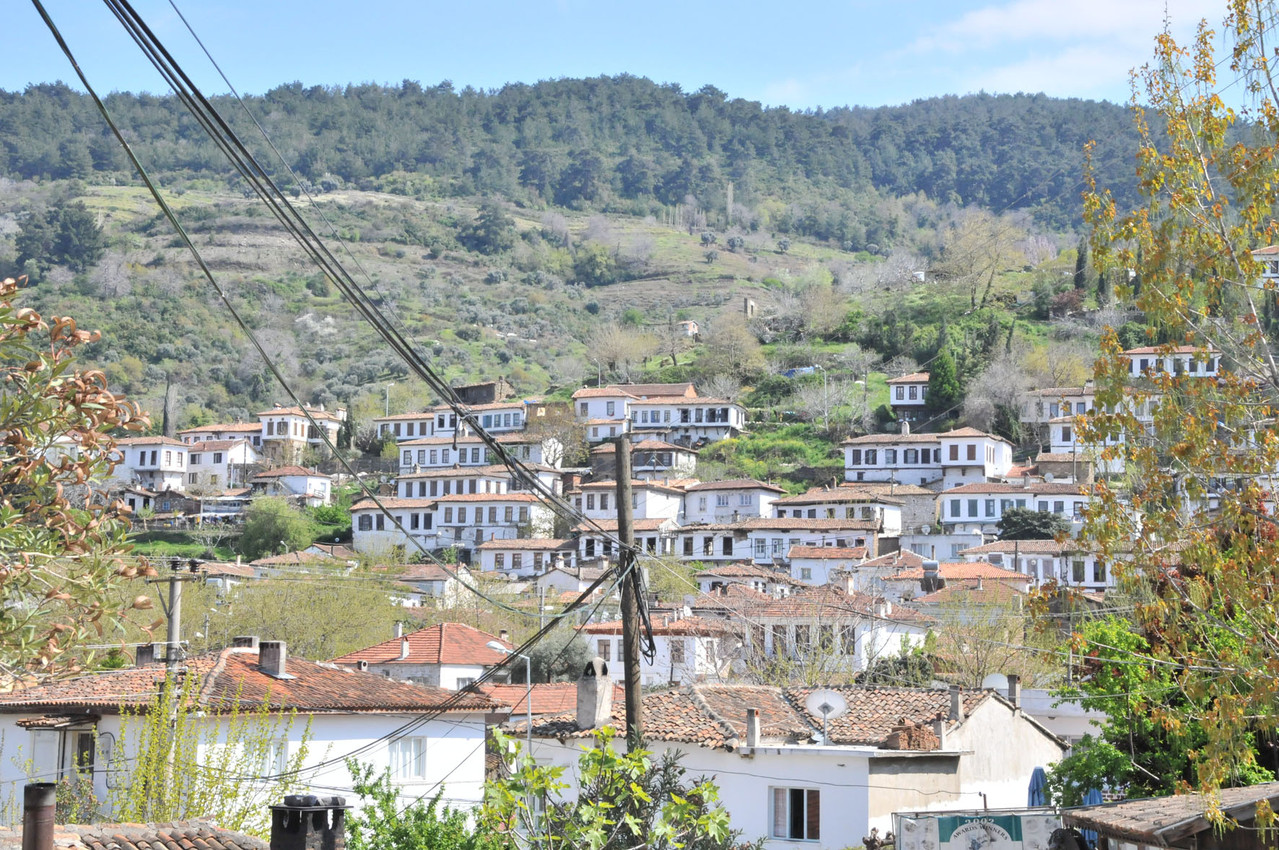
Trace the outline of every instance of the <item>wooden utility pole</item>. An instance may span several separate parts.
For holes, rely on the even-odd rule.
[[[618,569],[623,578],[621,584],[622,649],[626,710],[626,736],[628,752],[642,748],[643,734],[641,713],[640,638],[639,600],[635,573],[639,568],[634,556],[634,543],[630,441],[625,434],[614,439],[617,493],[618,538],[622,544],[618,554]]]

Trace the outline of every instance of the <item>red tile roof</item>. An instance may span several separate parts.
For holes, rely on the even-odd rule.
[[[533,503],[541,501],[537,497],[531,494],[522,492],[509,492],[505,493],[470,493],[464,494],[456,493],[438,497],[434,500],[439,503],[469,502],[496,502]]]
[[[252,566],[259,567],[263,566],[318,565],[338,567],[346,565],[337,559],[327,555],[303,551],[297,551],[261,558],[250,562]]]
[[[370,498],[361,499],[351,506],[350,510],[353,512],[363,510],[379,510],[378,502],[388,510],[397,509],[423,509],[432,507],[437,500],[433,498],[403,498],[380,496],[377,502]]]
[[[496,641],[511,649],[513,645],[493,635],[460,623],[446,622],[410,633],[334,659],[333,664],[353,665],[360,661],[376,664],[443,664],[493,666],[505,660],[507,655],[487,647],[488,642]],[[407,640],[409,645],[408,657],[401,658],[402,640]]]
[[[721,636],[731,631],[725,622],[719,619],[707,619],[689,616],[674,620],[655,618],[652,623],[652,633],[656,635],[679,636]],[[619,635],[623,633],[622,620],[589,624],[583,627],[582,632],[590,634]]]
[[[179,440],[173,438],[161,436],[143,436],[145,437],[122,438],[116,441],[118,446],[127,447],[150,446],[162,445],[176,447],[189,448],[191,444],[184,443]]]
[[[896,432],[883,434],[870,434],[854,438],[845,439],[842,444],[847,445],[874,444],[926,443],[935,444],[939,442],[939,434],[901,434]]]
[[[680,527],[680,532],[774,530],[817,531],[821,530],[836,531],[844,530],[853,531],[873,531],[878,529],[879,523],[875,520],[810,518],[762,518],[755,517],[732,523],[692,525]]]
[[[434,412],[426,411],[421,412],[410,412],[381,416],[373,417],[372,422],[389,422],[413,420],[419,420],[434,419],[435,415]]]
[[[1120,352],[1124,355],[1159,354],[1188,354],[1206,350],[1211,354],[1217,354],[1216,350],[1210,346],[1203,348],[1191,345],[1181,345],[1177,346],[1147,346],[1134,348]]]
[[[1054,540],[1002,540],[979,546],[968,548],[961,551],[959,555],[974,555],[992,553],[1048,554],[1059,555],[1065,552],[1076,552],[1081,551],[1081,547],[1074,541],[1059,542]]]
[[[266,704],[273,708],[285,707],[304,712],[394,712],[436,710],[449,706],[450,710],[486,710],[493,704],[487,697],[469,693],[453,704],[454,692],[292,657],[287,659],[286,672],[294,678],[277,679],[261,671],[256,650],[230,648],[187,658],[185,665],[188,675],[197,676],[196,703],[213,712],[229,708],[236,699],[242,707]],[[115,714],[121,705],[134,706],[147,705],[153,700],[166,674],[161,664],[105,672],[48,684],[0,695],[0,713],[24,713],[50,708],[74,707]]]
[[[591,398],[637,398],[629,393],[612,386],[595,388],[585,387],[573,393],[572,399]]]
[[[617,533],[618,521],[614,519],[597,519],[587,523],[580,523],[572,529],[576,533],[599,533],[599,528],[609,533]],[[667,524],[674,524],[673,520],[665,518],[648,518],[633,520],[633,531],[657,531]]]
[[[500,540],[496,539],[487,541],[474,548],[481,550],[488,550],[507,551],[511,550],[552,551],[563,548],[571,550],[573,547],[570,540],[562,539],[525,538]]]
[[[102,823],[91,825],[60,825],[54,827],[53,846],[61,850],[167,850],[171,848],[208,848],[212,850],[268,850],[268,842],[242,833],[221,828],[209,821],[194,820],[181,822],[148,824],[120,824]],[[24,846],[21,829],[0,828],[0,850],[19,850]]]
[[[1031,581],[1030,576],[982,561],[971,562],[939,563],[939,576],[947,580],[971,580],[984,579],[1022,583]],[[922,568],[902,570],[889,578],[893,581],[915,581],[923,579],[924,573]]]
[[[259,412],[255,415],[259,417],[282,415],[289,415],[305,417],[308,412],[315,420],[327,420],[338,421],[338,417],[332,412],[320,410],[316,408],[307,408],[305,412],[301,408],[295,407],[277,407],[272,409]]]
[[[838,486],[833,488],[813,488],[803,494],[781,498],[775,501],[775,506],[779,507],[833,503],[868,502],[876,502],[892,505],[901,505],[901,500],[879,493],[874,493],[851,487]]]
[[[791,546],[788,553],[788,558],[795,559],[844,560],[863,560],[867,554],[867,549],[863,547],[832,547],[810,546]]]
[[[787,573],[748,562],[739,562],[712,567],[697,573],[698,579],[704,576],[721,577],[763,578],[769,581],[793,585],[796,584]]]
[[[228,424],[215,424],[185,429],[178,432],[180,434],[203,433],[232,432],[243,433],[260,433],[262,429],[261,423],[230,423]]]
[[[701,482],[685,488],[690,492],[696,491],[719,490],[757,489],[763,489],[778,493],[785,493],[784,489],[775,485],[751,479],[729,479],[729,480]]]
[[[805,698],[815,689],[746,685],[700,685],[643,696],[642,706],[646,737],[650,740],[689,743],[709,748],[737,748],[744,743],[747,708],[757,710],[763,742],[806,743],[821,732],[823,722],[804,707]],[[934,720],[949,717],[951,699],[949,690],[834,686],[848,703],[848,712],[828,723],[831,744],[881,747],[903,718],[910,723],[931,725]],[[534,734],[542,737],[583,738],[593,735],[593,730],[579,730],[573,713],[534,722]],[[990,691],[963,691],[961,695],[966,719],[984,701],[998,698]],[[625,728],[625,704],[614,699],[612,727],[623,735]],[[512,734],[522,731],[523,726],[513,719]],[[949,728],[955,728],[966,721],[950,721]]]
[[[532,687],[532,714],[537,715],[556,715],[569,712],[576,713],[577,687],[576,683],[535,683]],[[509,707],[512,715],[520,715],[525,712],[528,689],[525,684],[483,684],[478,686],[478,690]],[[624,702],[624,690],[621,685],[615,685],[614,703]]]
[[[916,372],[886,381],[887,384],[925,383],[930,380],[930,373],[926,372]]]
[[[694,385],[690,382],[683,382],[679,383],[649,383],[614,385],[613,388],[623,389],[637,398],[658,398],[681,397],[691,399],[698,398]]]
[[[939,438],[965,438],[980,437],[1003,442],[1009,442],[1003,438],[971,427],[964,427],[939,434]]]
[[[912,603],[923,605],[941,604],[954,600],[966,605],[985,605],[1013,603],[1026,597],[1027,593],[1003,581],[995,581],[978,587],[974,582],[963,581],[948,585],[935,592],[914,598]]]
[[[321,473],[298,466],[284,466],[261,472],[253,476],[253,480],[271,478],[294,477],[306,477],[323,478],[327,479],[330,477]]]
[[[186,444],[192,453],[200,452],[221,451],[226,451],[238,445],[243,444],[251,445],[247,439],[227,439],[225,440],[214,440],[200,441]]]

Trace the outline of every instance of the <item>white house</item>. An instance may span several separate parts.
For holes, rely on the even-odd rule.
[[[490,648],[489,643],[496,642],[507,649],[514,649],[513,645],[499,637],[461,623],[445,622],[423,629],[398,635],[387,641],[333,659],[332,663],[344,668],[362,670],[395,679],[457,691],[472,683],[492,667],[502,663],[506,658],[506,653]]]
[[[791,578],[809,585],[822,585],[837,581],[845,581],[844,577],[857,566],[867,560],[868,553],[864,547],[841,548],[834,547],[797,545],[791,547],[787,555]],[[854,588],[865,590],[869,588]]]
[[[996,533],[997,524],[1006,510],[1014,507],[1053,513],[1063,517],[1071,526],[1072,533],[1077,533],[1083,522],[1083,514],[1091,500],[1078,484],[1038,483],[1027,485],[1019,485],[986,482],[968,484],[945,491],[939,498],[940,520],[945,526],[980,525],[986,533]]]
[[[406,532],[401,532],[372,498],[361,499],[352,505],[352,547],[356,552],[376,556],[388,556],[396,552],[414,552],[419,548],[409,540],[410,536],[426,551],[435,548],[437,537],[435,526],[435,500],[413,498],[379,497],[380,504],[397,519]]]
[[[856,519],[879,522],[879,535],[895,537],[902,533],[902,501],[890,496],[862,491],[853,486],[842,486],[811,489],[803,494],[777,499],[773,504],[775,517],[842,519]]]
[[[338,432],[346,417],[346,411],[340,408],[335,412],[326,411],[323,406],[302,408],[278,406],[255,414],[261,423],[261,445],[263,453],[273,462],[281,464],[295,464],[301,462],[307,452],[328,453],[325,436],[330,444],[336,445]],[[316,426],[311,425],[310,419],[315,419]]]
[[[260,423],[238,423],[214,424],[189,428],[178,432],[178,436],[184,443],[195,443],[209,441],[238,440],[243,439],[248,440],[255,449],[260,450],[261,444],[262,427]]]
[[[158,436],[119,439],[117,445],[121,460],[113,472],[112,478],[125,484],[134,484],[153,491],[184,491],[187,481],[189,445],[173,438]]]
[[[845,479],[850,482],[893,482],[924,486],[934,484],[942,478],[941,450],[938,434],[911,434],[908,423],[903,423],[900,434],[873,434],[847,439],[843,442],[845,458]]]
[[[250,468],[262,462],[261,456],[248,439],[241,439],[191,441],[188,458],[187,486],[191,489],[203,488],[223,490],[245,486],[249,483],[248,473]]]
[[[728,400],[702,397],[680,398],[637,399],[629,403],[631,434],[650,436],[661,441],[686,445],[699,445],[738,436],[746,429],[746,411],[741,405]]]
[[[401,441],[432,436],[435,414],[429,411],[423,412],[411,412],[375,417],[372,421],[379,437],[383,439],[393,438],[397,443]]]
[[[522,538],[518,539],[495,539],[484,542],[474,549],[478,558],[480,571],[496,573],[519,578],[537,575],[557,565],[571,567],[576,563],[576,547],[574,541],[562,539],[544,538]]]
[[[523,431],[527,426],[527,409],[526,402],[521,400],[503,401],[466,406],[466,411],[474,415],[475,420],[483,430],[491,434],[508,433]],[[456,419],[450,407],[444,405],[432,408],[440,427],[437,427],[436,434],[450,435],[457,427],[453,424]],[[463,425],[463,429],[469,434],[469,428]],[[445,425],[445,415],[449,424]]]
[[[1032,587],[1031,577],[1008,567],[978,561],[974,562],[942,562],[934,564],[926,562],[923,566],[906,568],[879,580],[887,598],[907,602],[917,599],[933,591],[921,586],[925,579],[932,576],[943,581],[947,588],[962,587],[976,589],[988,584],[1003,583],[1022,594],[1028,593]]]
[[[498,494],[508,492],[511,474],[509,469],[501,464],[476,467],[444,467],[424,469],[399,475],[396,479],[397,494],[403,498],[435,498],[456,493],[486,494],[491,493]]]
[[[258,473],[251,478],[251,484],[255,493],[271,496],[279,496],[302,503],[309,507],[317,507],[330,504],[332,500],[332,480],[328,475],[296,466],[284,466]]]
[[[683,507],[684,493],[682,488],[667,485],[658,480],[634,480],[632,484],[632,510],[634,519],[677,519]],[[578,491],[567,494],[573,501],[575,508],[590,519],[613,519],[617,517],[616,481],[605,480],[583,484]]]
[[[1052,767],[1062,756],[1065,744],[994,691],[835,687],[845,711],[828,721],[806,707],[815,689],[723,684],[701,684],[644,696],[643,711],[647,744],[659,757],[668,752],[682,753],[681,766],[692,776],[706,776],[717,784],[734,828],[743,830],[746,842],[764,838],[769,848],[836,850],[856,844],[874,827],[887,833],[894,811],[956,808],[982,796],[991,808],[1025,806],[1027,786],[1036,767]],[[591,690],[578,703],[579,711],[533,721],[538,760],[566,768],[565,779],[574,787],[579,757],[598,727],[614,728],[613,747],[624,747],[624,705],[613,701],[611,684],[607,699]],[[522,725],[512,722],[511,735],[522,735]]]
[[[235,647],[185,658],[185,676],[195,677],[192,723],[209,725],[216,736],[225,736],[223,715],[236,700],[248,711],[247,723],[259,722],[252,710],[264,703],[297,713],[292,722],[281,721],[266,773],[284,769],[310,735],[297,785],[355,797],[344,758],[348,754],[373,767],[376,774],[389,770],[402,804],[439,791],[452,805],[468,808],[479,803],[483,796],[485,715],[499,706],[483,694],[460,694],[288,656],[285,644],[238,637]],[[0,782],[10,785],[32,777],[47,781],[76,776],[90,782],[97,799],[106,801],[136,752],[138,721],[128,724],[121,719],[121,708],[143,710],[154,701],[165,678],[163,665],[152,662],[153,646],[141,647],[138,667],[109,671],[0,694],[0,736],[7,756],[0,763]],[[406,731],[405,716],[423,718],[420,724]]]
[[[702,594],[715,594],[733,585],[746,586],[770,598],[778,598],[789,594],[798,584],[786,573],[776,569],[743,562],[720,565],[701,571],[694,577]]]
[[[1021,423],[1037,427],[1046,425],[1050,421],[1062,416],[1081,415],[1093,409],[1095,402],[1095,389],[1091,383],[1087,383],[1082,386],[1066,387],[1050,387],[1033,390],[1027,393],[1020,412]]]
[[[697,463],[697,451],[686,446],[650,439],[646,439],[632,444],[632,475],[638,479],[655,479],[686,478],[695,475]]]
[[[731,679],[733,662],[739,655],[739,641],[734,630],[721,620],[692,617],[672,618],[655,616],[651,629],[656,651],[653,659],[641,658],[640,670],[641,686],[648,687],[725,681]],[[624,682],[622,659],[622,624],[620,620],[586,624],[581,630],[598,657],[610,663],[609,669],[614,682]]]
[[[674,531],[678,540],[674,553],[685,561],[752,561],[758,564],[784,564],[787,553],[794,546],[831,546],[844,548],[865,547],[871,555],[877,554],[879,524],[878,520],[786,518],[754,518],[731,523],[682,526]]]
[[[1072,539],[1060,542],[1053,540],[1004,540],[965,549],[958,554],[966,561],[983,561],[1030,576],[1036,586],[1055,581],[1064,586],[1101,592],[1115,587],[1115,577],[1104,561],[1091,552],[1081,548]]]
[[[400,474],[428,469],[458,466],[480,467],[498,464],[499,458],[478,436],[455,437],[435,436],[402,441],[398,445],[400,456]],[[540,465],[559,468],[563,454],[562,444],[554,438],[540,438],[517,433],[496,435],[495,439],[511,457],[527,464]]]
[[[600,519],[585,523],[580,523],[572,529],[577,543],[579,560],[590,561],[600,557],[611,558],[615,556],[614,538],[618,535],[618,523],[616,519]],[[636,546],[652,554],[671,554],[674,536],[678,529],[674,519],[658,517],[634,520],[632,526]]]
[[[470,549],[492,539],[511,539],[521,537],[550,537],[553,529],[554,511],[537,497],[527,493],[468,494],[443,495],[434,501],[435,529],[439,546],[454,545]]]
[[[925,417],[927,392],[930,376],[928,372],[918,372],[887,380],[890,405],[897,419],[906,422],[917,421]]]
[[[966,427],[939,434],[938,438],[941,451],[942,485],[944,491],[967,483],[1000,479],[1012,466],[1012,445],[1006,439]]]
[[[1149,346],[1134,348],[1122,352],[1121,356],[1128,360],[1130,375],[1135,378],[1163,374],[1169,374],[1193,377],[1217,377],[1220,361],[1220,352],[1213,349],[1186,345],[1175,346]]]
[[[707,523],[711,524],[732,522],[740,519],[771,516],[773,502],[786,493],[781,487],[751,479],[733,479],[721,481],[696,483],[686,487],[681,521],[685,524]]]

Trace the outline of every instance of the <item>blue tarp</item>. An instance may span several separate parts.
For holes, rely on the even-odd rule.
[[[1047,806],[1046,780],[1046,773],[1042,767],[1037,767],[1033,770],[1028,790],[1028,806],[1034,807]]]

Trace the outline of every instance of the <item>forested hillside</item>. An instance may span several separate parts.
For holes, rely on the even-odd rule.
[[[1043,380],[1073,379],[1095,340],[1098,310],[1113,321],[1108,284],[1075,263],[1083,143],[1103,139],[1096,160],[1106,183],[1123,186],[1134,142],[1124,110],[1113,105],[1027,96],[947,97],[894,108],[798,113],[731,99],[709,87],[691,95],[641,79],[624,77],[511,85],[495,92],[418,87],[279,88],[246,102],[304,184],[294,186],[238,104],[223,98],[218,105],[373,296],[451,381],[465,382],[503,375],[522,393],[564,398],[586,380],[694,380],[722,396],[741,396],[759,416],[820,427],[830,437],[872,426],[884,375],[949,357],[961,390],[984,396],[972,419],[990,428],[1029,368]],[[91,102],[63,86],[0,94],[0,276],[28,274],[27,302],[46,313],[73,315],[104,333],[85,355],[171,429],[243,416],[284,398],[127,165]],[[107,105],[174,205],[220,282],[305,401],[356,406],[360,415],[421,406],[429,400],[225,166],[216,151],[172,99],[114,93]],[[683,335],[681,320],[699,322],[698,338]],[[1021,377],[990,371],[1000,357]],[[955,419],[959,406],[938,413],[939,424]]]
[[[907,236],[899,210],[877,200],[921,193],[938,202],[977,205],[1000,210],[1028,209],[1054,229],[1072,228],[1078,219],[1083,144],[1100,138],[1097,164],[1105,185],[1129,186],[1134,138],[1126,111],[1116,105],[1033,95],[943,97],[895,107],[802,113],[728,97],[711,86],[692,94],[644,79],[624,76],[509,85],[497,91],[456,90],[447,82],[427,88],[408,81],[394,88],[365,85],[336,89],[287,85],[246,101],[294,169],[307,180],[422,196],[499,195],[513,201],[645,214],[694,199],[702,210],[726,218],[729,181],[733,186],[733,219],[776,232],[832,241],[858,251],[893,248]],[[124,159],[89,99],[55,84],[0,94],[0,173],[15,178],[85,178],[106,172],[130,180]],[[226,171],[216,151],[174,99],[114,93],[107,105],[159,175],[221,180]],[[222,97],[216,104],[248,140],[256,134],[235,102]]]

